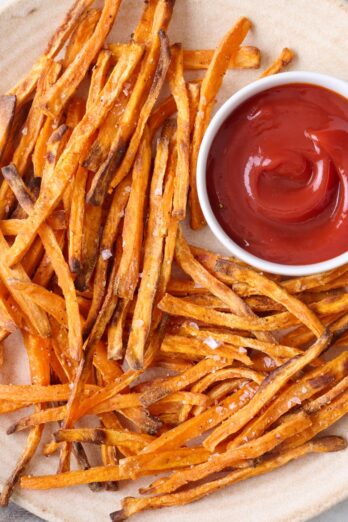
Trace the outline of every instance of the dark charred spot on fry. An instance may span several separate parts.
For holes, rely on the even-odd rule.
[[[55,154],[51,151],[48,151],[46,155],[47,162],[51,164],[53,164],[54,163],[56,158]]]
[[[7,427],[6,434],[9,435],[10,435],[16,432],[17,430],[17,423],[12,424],[8,429]]]
[[[119,146],[115,152],[110,152],[108,157],[104,163],[96,174],[91,187],[87,195],[86,202],[92,205],[100,206],[103,202],[107,193],[108,189],[116,170],[121,163],[127,151],[128,141],[124,141],[120,140]]]
[[[57,142],[61,141],[61,140],[67,131],[68,130],[68,126],[64,124],[63,124],[51,135],[50,140],[50,141],[52,144]]]
[[[127,519],[128,518],[125,513],[123,509],[121,509],[110,514],[110,519],[111,517],[112,522],[121,522]]]
[[[107,435],[105,431],[101,429],[96,429],[94,433],[93,441],[97,444],[102,444],[106,443],[108,439]]]
[[[81,272],[82,266],[81,268],[81,263],[79,259],[71,259],[70,264],[70,269],[72,273],[78,274]],[[83,285],[80,286],[83,287]]]
[[[331,374],[327,373],[327,374],[320,375],[314,378],[309,380],[309,384],[314,388],[322,388],[330,385],[335,382],[335,376]]]

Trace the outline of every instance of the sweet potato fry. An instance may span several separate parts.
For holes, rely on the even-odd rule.
[[[49,256],[45,253],[41,260],[40,264],[38,266],[32,279],[33,282],[41,286],[46,287],[49,283],[54,273],[54,270],[50,260]],[[65,239],[65,235],[64,231],[59,231],[55,233],[59,247],[63,250],[64,243]]]
[[[168,71],[168,78],[171,91],[176,103],[178,116],[177,117],[177,154],[178,154],[173,203],[173,215],[181,220],[185,218],[186,214],[187,197],[189,185],[189,153],[190,131],[190,117],[189,100],[184,77],[184,61],[182,48],[180,44],[175,44],[171,49],[171,64]]]
[[[82,348],[82,331],[79,311],[74,284],[68,267],[54,233],[47,224],[43,224],[40,229],[39,233],[58,279],[58,282],[66,299],[67,318],[69,335],[69,344],[72,357],[78,360],[81,356]],[[24,184],[22,180],[18,175],[14,166],[10,166],[3,169],[3,174],[6,178],[12,189],[19,196],[20,194],[24,195],[20,202],[26,212],[29,214],[34,205],[29,196],[25,197],[26,192]]]
[[[270,332],[290,326],[293,322],[288,313],[282,314],[277,314],[273,316],[268,316],[260,318],[256,317],[241,317],[233,314],[220,312],[190,303],[182,299],[171,296],[167,293],[158,305],[161,310],[171,315],[176,315],[180,317],[190,318],[211,325],[220,326],[228,328],[259,332]]]
[[[118,101],[111,110],[102,124],[97,137],[90,147],[89,151],[86,151],[87,156],[81,157],[82,166],[94,172],[97,171],[103,159],[105,159],[111,143],[114,130],[117,124],[120,112],[122,112],[124,97],[122,93]],[[111,64],[111,54],[106,50],[102,50],[98,56],[96,64],[92,71],[92,75],[88,93],[87,104],[87,111],[97,101],[101,91],[105,85],[109,72]]]
[[[203,340],[195,339],[187,337],[175,335],[166,335],[160,349],[161,353],[177,354],[184,358],[188,358],[190,360],[199,360],[203,358],[209,358],[225,360],[231,364],[234,360],[240,360],[238,349],[231,346],[224,345],[214,340],[214,338],[208,336]]]
[[[94,354],[93,360],[93,364],[98,371],[101,375],[105,383],[109,383],[114,382],[117,378],[121,376],[123,372],[119,363],[115,361],[109,360],[107,356],[107,351],[104,343],[100,341],[96,344]]]
[[[204,340],[208,337],[211,337],[217,341],[220,341],[236,347],[249,348],[263,352],[272,357],[279,358],[289,358],[302,353],[301,351],[293,347],[272,343],[268,343],[264,341],[258,340],[252,338],[239,336],[230,332],[202,329],[198,329],[188,323],[184,323],[180,329],[180,333],[192,336],[199,339]],[[248,359],[239,359],[246,364],[248,364]],[[241,350],[239,355],[243,355],[243,350]]]
[[[307,325],[310,330],[318,337],[323,334],[324,328],[320,321],[305,304],[295,297],[291,295],[282,287],[275,282],[268,279],[250,268],[244,267],[235,263],[220,259],[216,264],[216,270],[221,272],[233,279],[257,288],[258,292],[270,297],[276,301],[281,303],[296,317],[303,323]]]
[[[78,23],[83,14],[93,2],[93,0],[76,0],[66,15],[61,25],[59,26],[50,39],[43,55],[37,60],[28,74],[23,79],[18,82],[16,86],[9,91],[9,94],[16,95],[18,107],[22,105],[29,99],[36,87],[38,80],[44,72],[48,61],[56,56],[62,48]]]
[[[94,31],[90,38],[85,42],[81,50],[69,65],[55,85],[46,93],[42,100],[42,106],[48,114],[54,117],[58,116],[84,77],[91,63],[102,46],[114,22],[120,6],[120,0],[106,0],[98,22]]]
[[[345,377],[340,381],[332,388],[322,395],[317,398],[310,401],[304,405],[304,410],[308,413],[315,413],[324,406],[331,403],[335,398],[345,391],[348,387],[348,377]]]
[[[307,352],[302,355],[289,360],[282,366],[278,368],[274,371],[265,379],[254,397],[246,407],[241,411],[231,416],[228,420],[224,422],[209,435],[203,443],[206,448],[213,451],[217,444],[244,427],[255,415],[274,395],[278,391],[286,384],[291,377],[308,364],[314,360],[323,352],[330,342],[330,335],[326,332],[317,340]]]
[[[124,352],[123,331],[129,308],[130,302],[123,299],[119,301],[108,329],[108,355],[109,359],[115,359],[113,360],[123,359]]]
[[[230,310],[238,316],[256,318],[255,314],[251,311],[247,305],[239,296],[208,272],[194,257],[180,230],[179,229],[176,245],[176,259],[183,270],[198,284],[208,289],[216,296],[229,306]],[[276,342],[274,338],[270,333],[256,334],[260,339],[271,342]]]
[[[289,279],[286,280],[281,283],[282,285],[288,292],[293,294],[298,293],[315,288],[319,286],[321,287],[333,281],[347,273],[348,269],[348,265],[343,265],[337,268],[321,273],[312,275]]]
[[[23,177],[36,141],[42,126],[45,118],[40,109],[40,104],[43,96],[47,90],[56,80],[61,69],[61,65],[52,61],[45,76],[40,79],[37,91],[30,109],[28,115],[21,133],[21,137],[14,153],[12,161],[15,165],[21,177]],[[12,207],[15,200],[14,196],[8,186],[6,181],[3,181],[0,190],[0,215],[2,218],[7,216]]]
[[[168,189],[168,196],[169,200],[168,205],[168,210],[166,224],[166,235],[164,243],[164,247],[162,264],[159,276],[158,285],[156,296],[156,305],[153,317],[153,331],[158,327],[163,315],[161,311],[157,307],[158,302],[160,301],[165,294],[169,279],[171,275],[174,258],[175,249],[177,234],[179,223],[177,219],[172,216],[172,212],[174,199],[175,183],[175,179],[177,168],[177,163],[178,157],[177,153],[176,134],[174,134],[172,140],[172,145],[170,148],[167,170],[166,174],[167,180],[172,180],[170,191]]]
[[[98,100],[85,115],[81,121],[74,129],[68,144],[61,156],[55,169],[54,183],[48,185],[45,191],[41,193],[32,212],[24,224],[22,232],[18,234],[15,242],[12,246],[8,257],[11,265],[17,263],[30,246],[41,224],[48,216],[61,199],[65,188],[74,174],[79,161],[79,156],[85,149],[91,136],[103,120],[122,90],[124,84],[138,63],[143,53],[143,48],[135,44],[131,44],[128,51],[115,67],[110,76]]]
[[[196,171],[199,148],[210,118],[213,105],[231,58],[237,54],[239,47],[247,34],[251,26],[251,22],[246,18],[241,18],[236,24],[225,36],[215,51],[202,83],[199,104],[195,122],[191,148],[190,167],[190,197],[191,219],[191,226],[194,230],[202,227],[205,223],[199,204],[196,183]]]
[[[141,402],[145,408],[146,407],[174,392],[182,389],[195,382],[211,371],[219,369],[226,365],[226,362],[219,361],[215,361],[211,359],[205,359],[179,376],[172,377],[159,385],[161,386],[156,385],[150,388],[141,395]]]
[[[123,240],[123,251],[121,260],[115,283],[115,291],[119,297],[129,300],[133,298],[139,278],[141,257],[141,245],[143,240],[143,236],[145,205],[147,197],[151,163],[151,146],[149,138],[149,132],[146,130],[135,161],[132,174],[132,183],[130,189],[129,199],[125,211],[123,230],[122,234]]]
[[[84,43],[90,39],[93,33],[99,19],[101,13],[99,9],[92,9],[87,11],[81,19],[78,25],[71,36],[65,51],[65,55],[63,61],[63,65],[64,69],[68,68],[70,64],[74,61],[79,52],[83,49]]]
[[[302,432],[294,435],[282,444],[282,449],[295,448],[305,443],[321,432],[325,430],[331,426],[341,418],[348,412],[348,392],[347,390],[325,408],[322,408],[310,416],[311,422],[311,426]]]
[[[16,319],[9,305],[6,301],[4,297],[0,291],[0,328],[5,330],[10,333],[13,333],[20,325],[16,323]]]
[[[35,385],[48,385],[50,382],[50,373],[48,347],[47,341],[26,333],[24,335],[24,344],[27,352],[31,376],[31,382]],[[26,447],[19,458],[11,475],[3,487],[0,499],[0,506],[7,506],[9,499],[16,484],[28,464],[33,456],[39,444],[43,430],[43,426],[38,425],[31,429],[27,440]],[[36,412],[41,410],[40,405],[36,405]]]
[[[56,442],[67,441],[72,442],[76,441],[81,442],[90,442],[96,444],[104,444],[114,446],[136,447],[141,450],[145,445],[153,440],[153,437],[143,434],[133,433],[126,430],[98,429],[88,429],[83,429],[60,430],[55,435]]]
[[[98,390],[95,394],[91,396],[85,401],[82,400],[79,407],[79,415],[81,416],[85,414],[85,412],[95,409],[99,405],[113,398],[117,394],[122,391],[126,388],[133,382],[134,382],[139,375],[139,372],[135,372],[130,370],[119,377],[115,381],[110,383],[101,390]]]
[[[348,358],[346,354],[341,354],[339,357],[327,363],[322,367],[313,371],[284,390],[264,412],[254,420],[238,435],[229,443],[229,447],[236,447],[245,439],[249,440],[259,436],[283,415],[290,410],[304,403],[304,408],[307,412],[307,404],[310,411],[312,401],[306,402],[313,396],[342,379]],[[313,404],[318,404],[314,398]],[[318,399],[320,403],[320,396]]]
[[[0,231],[0,278],[27,319],[34,330],[36,332],[42,337],[48,337],[50,333],[50,328],[46,314],[29,299],[20,292],[11,287],[8,283],[8,279],[16,279],[28,282],[30,282],[29,278],[21,265],[18,265],[12,269],[8,267],[4,258],[9,248],[5,238]]]
[[[291,49],[285,48],[281,51],[280,57],[264,71],[260,76],[260,78],[261,78],[275,74],[281,72],[283,68],[287,66],[293,60],[295,55],[293,51]]]
[[[65,487],[69,485],[73,485],[84,484],[92,482],[100,482],[110,480],[125,480],[130,477],[118,466],[101,466],[84,471],[74,471],[67,473],[53,476],[39,477],[23,477],[21,481],[21,487],[28,489],[45,489],[53,487]],[[174,454],[167,451],[156,454],[140,455],[136,457],[140,464],[144,475],[147,475],[157,471],[164,471],[176,467],[178,468],[200,463],[207,458],[208,452],[202,448],[183,448],[178,450]],[[126,464],[128,459],[123,463]]]
[[[153,137],[166,120],[172,116],[177,110],[176,105],[174,98],[170,95],[159,103],[152,113],[148,120],[148,128],[150,132],[151,137]]]
[[[169,64],[169,52],[167,40],[164,32],[168,26],[174,6],[174,2],[170,0],[160,0],[157,4],[154,16],[154,21],[151,32],[151,45],[147,51],[127,106],[122,116],[118,130],[112,144],[108,157],[102,165],[97,173],[88,198],[96,204],[101,204],[111,182],[111,189],[125,176],[131,167],[141,139],[143,131],[152,108],[157,98],[164,79],[162,77]],[[125,157],[127,146],[136,128],[136,133],[132,140],[132,144],[126,160],[123,164],[122,176],[117,174],[112,184],[113,176]],[[150,90],[149,96],[141,112],[142,116],[137,126],[137,121],[140,116],[139,103]],[[160,51],[162,56],[159,62]]]
[[[110,206],[102,234],[94,279],[92,301],[84,330],[86,336],[91,330],[101,307],[105,293],[107,278],[107,272],[113,257],[113,251],[114,245],[119,229],[120,224],[130,193],[131,182],[127,177],[121,185],[116,189]],[[114,287],[116,292],[116,282]],[[122,263],[123,250],[122,254],[121,261]]]
[[[141,368],[143,364],[143,357],[146,340],[150,330],[153,305],[161,264],[163,253],[163,243],[166,230],[165,224],[166,218],[165,198],[164,196],[166,189],[164,180],[168,158],[169,143],[167,137],[161,137],[158,142],[157,147],[157,151],[150,192],[150,210],[145,243],[144,252],[143,273],[139,289],[132,321],[132,327],[126,352],[126,359],[131,368]]]
[[[111,514],[110,517],[113,522],[120,522],[135,514],[145,510],[186,504],[200,499],[213,492],[251,477],[258,476],[271,471],[280,467],[295,459],[313,452],[339,451],[347,447],[344,439],[337,437],[327,437],[304,444],[295,449],[291,449],[272,457],[263,460],[255,466],[250,466],[244,469],[232,471],[223,477],[191,488],[185,491],[177,493],[143,498],[126,497],[122,503],[122,509]]]
[[[97,99],[101,91],[104,87],[107,80],[111,64],[111,55],[109,51],[104,49],[99,52],[98,57],[92,71],[91,83],[90,83],[86,107],[87,111],[97,102]]]
[[[80,166],[77,170],[73,183],[71,205],[69,223],[69,232],[68,230],[69,238],[68,244],[69,252],[69,264],[70,270],[74,273],[79,273],[82,268],[82,252],[83,232],[83,228],[85,208],[84,200],[85,198],[85,191],[88,175],[88,171],[84,168]]]
[[[148,96],[140,112],[136,128],[131,138],[126,153],[125,150],[125,142],[128,136],[123,136],[124,129],[123,118],[119,125],[117,132],[108,157],[97,173],[94,179],[90,190],[87,196],[87,200],[94,205],[100,205],[103,201],[111,183],[114,172],[118,169],[112,184],[112,188],[116,187],[128,174],[132,166],[144,132],[147,121],[163,86],[169,65],[170,61],[169,45],[167,37],[164,31],[160,30],[158,37],[160,41],[160,54],[157,68],[154,74],[154,79]],[[126,118],[126,112],[131,102],[132,96],[123,115]],[[132,94],[136,92],[136,87],[135,85]]]
[[[75,281],[75,287],[80,291],[84,291],[88,289],[97,261],[99,249],[101,223],[102,219],[102,208],[86,204],[84,210],[84,219],[82,239],[82,266],[80,263],[79,273]]]
[[[235,55],[232,56],[228,65],[229,69],[239,68],[244,69],[254,68],[256,69],[260,67],[261,55],[260,51],[257,47],[249,46],[241,46]],[[188,50],[184,49],[184,68],[190,70],[208,69],[213,57],[215,50]]]
[[[13,95],[1,95],[0,98],[0,160],[4,150],[10,133],[15,113],[16,105],[16,97]]]
[[[0,221],[0,226],[2,233],[6,236],[16,236],[20,230],[22,223],[22,219],[9,219]],[[50,217],[47,221],[50,227],[54,230],[65,230],[66,228],[65,214],[64,211],[55,211]]]
[[[18,280],[8,280],[8,283],[17,290],[22,292],[25,295],[31,298],[34,303],[35,303],[52,316],[61,324],[66,327],[67,323],[67,317],[64,299],[50,291],[40,286],[30,282],[25,282]]]
[[[244,444],[220,454],[215,454],[210,457],[207,462],[198,465],[186,470],[174,472],[170,477],[161,479],[152,484],[147,490],[157,494],[170,493],[191,482],[199,480],[229,467],[238,461],[259,457],[272,450],[284,440],[289,438],[293,435],[308,428],[311,424],[310,418],[302,412],[291,416],[276,428],[255,440]]]
[[[122,116],[125,110],[127,103],[129,94],[132,90],[135,79],[133,75],[125,85],[122,93],[117,102],[110,111],[100,128],[97,136],[86,156],[82,164],[91,171],[96,173],[107,158],[115,135],[115,129],[117,129]]]
[[[41,190],[44,191],[46,186],[49,184],[53,176],[54,170],[65,142],[68,136],[68,125],[63,124],[52,132],[47,142],[45,142],[45,154],[43,160],[42,169],[40,172],[42,180],[41,181]],[[42,131],[45,129],[43,127]]]

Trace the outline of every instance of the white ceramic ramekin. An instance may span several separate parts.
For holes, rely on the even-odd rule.
[[[207,192],[206,179],[206,165],[209,152],[213,141],[222,124],[235,109],[251,97],[270,88],[286,84],[299,83],[312,84],[326,88],[348,98],[348,83],[334,77],[317,73],[297,71],[299,72],[287,72],[260,79],[244,87],[227,100],[220,108],[213,118],[204,136],[199,153],[197,169],[197,187],[200,204],[206,220],[211,230],[218,240],[235,256],[262,271],[289,276],[300,276],[318,273],[333,269],[348,262],[348,237],[347,241],[347,252],[336,257],[319,263],[304,265],[288,265],[271,262],[258,257],[245,250],[231,239],[221,227],[212,210]]]

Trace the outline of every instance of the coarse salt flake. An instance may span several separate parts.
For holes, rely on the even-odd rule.
[[[264,360],[265,365],[267,368],[271,368],[273,366],[273,362],[271,358],[269,357],[265,357]]]
[[[238,352],[242,354],[247,353],[247,349],[243,347],[239,347]]]
[[[213,349],[217,349],[221,344],[221,343],[210,336],[209,336],[203,341],[209,348]]]
[[[142,327],[144,325],[144,321],[141,319],[137,319],[134,324],[135,327]]]
[[[104,261],[105,261],[111,258],[112,257],[112,253],[110,249],[105,249],[101,251],[101,256]]]
[[[190,322],[188,323],[189,327],[193,328],[197,330],[199,330],[199,327],[197,323],[195,322]]]

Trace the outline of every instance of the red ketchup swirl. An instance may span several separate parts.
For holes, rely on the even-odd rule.
[[[207,189],[213,212],[225,232],[239,245],[256,256],[274,262],[291,265],[317,263],[337,256],[348,250],[348,99],[324,88],[307,84],[289,84],[261,92],[244,103],[230,115],[219,130],[210,149],[207,166]]]

